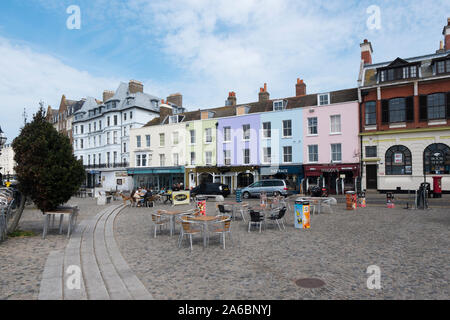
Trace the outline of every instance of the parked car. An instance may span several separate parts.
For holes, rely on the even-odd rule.
[[[324,187],[315,186],[311,186],[309,189],[309,194],[313,197],[328,197],[329,191],[328,193],[328,188]]]
[[[295,186],[290,185],[286,181],[278,179],[273,179],[269,180],[264,180],[258,181],[242,189],[242,195],[245,200],[251,197],[260,197],[261,192],[265,192],[269,196],[277,196],[282,195],[286,197],[287,196],[295,193]]]
[[[219,183],[203,183],[198,186],[192,189],[191,192],[191,197],[193,197],[197,195],[221,195],[225,197],[227,197],[231,193],[229,188],[228,185]]]

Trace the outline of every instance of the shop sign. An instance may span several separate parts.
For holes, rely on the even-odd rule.
[[[120,172],[115,172],[115,176],[118,177],[127,177],[128,175],[129,174],[125,171],[118,171]]]
[[[190,202],[190,192],[188,191],[178,191],[172,193],[173,204],[174,206],[177,205],[189,204]]]
[[[403,162],[403,154],[401,153],[395,153],[394,156],[394,163],[397,164],[402,164]]]

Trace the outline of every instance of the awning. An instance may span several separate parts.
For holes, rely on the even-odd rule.
[[[127,169],[127,171],[129,175],[148,174],[174,174],[179,173],[184,174],[184,167],[166,167],[164,168],[161,167],[157,168],[131,168]]]
[[[325,165],[305,165],[305,175],[308,176],[319,176],[323,174],[324,173],[336,173],[346,171],[351,171],[357,174],[359,173],[360,164],[327,164]]]
[[[260,170],[260,174],[264,176],[270,175],[283,174],[303,174],[303,166],[299,165],[294,165],[292,166],[277,166],[261,167]]]

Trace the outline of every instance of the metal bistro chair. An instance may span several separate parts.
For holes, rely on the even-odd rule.
[[[245,223],[246,221],[245,216],[248,212],[249,208],[249,203],[243,202],[245,203],[242,203],[239,209],[239,213],[240,213],[242,218]]]
[[[195,222],[190,220],[188,216],[183,216],[179,218],[177,219],[179,219],[182,226],[181,232],[178,241],[178,247],[180,248],[185,235],[186,236],[189,237],[190,243],[190,248],[191,252],[193,250],[192,241],[192,236],[196,234],[200,234],[201,235],[204,231],[202,227],[198,228],[199,224]]]
[[[261,228],[263,223],[265,223],[265,219],[264,214],[262,214],[259,212],[252,210],[249,211],[250,217],[250,218],[248,226],[248,232],[250,232],[252,224],[253,225],[259,226],[259,231],[261,234]]]
[[[287,210],[287,209],[288,208],[284,207],[280,209],[279,209],[277,213],[269,217],[269,220],[274,221],[276,222],[280,230],[281,230],[280,222],[283,227],[284,231],[286,229],[284,223],[284,217]]]
[[[181,233],[183,228],[182,225],[182,219],[180,218],[187,217],[188,219],[193,216],[198,216],[200,212],[199,211],[198,209],[194,208],[195,209],[190,209],[184,212],[177,215],[176,216],[175,222],[176,225],[180,225],[180,235]]]
[[[234,219],[234,214],[232,209],[226,209],[224,204],[218,204],[217,206],[219,214],[222,215],[229,215],[233,216]]]
[[[226,249],[226,243],[225,245],[226,238],[226,234],[228,234],[231,241],[233,245],[234,245],[232,237],[231,228],[231,216],[227,215],[222,215],[224,216],[218,216],[219,221],[213,223],[213,225],[218,225],[218,227],[212,231],[211,232],[211,233],[219,235],[222,243],[223,245],[223,249]]]
[[[159,226],[161,232],[163,226],[167,226],[167,225],[170,221],[168,218],[162,217],[161,213],[163,212],[161,211],[156,211],[158,212],[153,212],[151,213],[152,217],[152,221],[154,228],[154,238],[156,238],[157,227]]]

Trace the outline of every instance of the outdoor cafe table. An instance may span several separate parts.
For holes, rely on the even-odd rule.
[[[170,236],[172,236],[174,232],[174,228],[175,224],[174,221],[176,216],[181,214],[185,213],[185,211],[181,211],[179,210],[177,211],[161,211],[160,214],[163,215],[168,215],[170,219]]]
[[[192,221],[194,221],[203,222],[204,226],[203,239],[203,244],[204,248],[206,247],[208,226],[208,222],[217,221],[219,217],[215,216],[204,216],[200,215],[189,219]]]
[[[243,202],[237,202],[229,201],[227,202],[223,202],[223,205],[227,205],[232,206],[232,216],[234,220],[235,218],[237,206],[238,207],[243,205]]]
[[[165,204],[169,201],[172,202],[172,193],[164,193],[160,194],[162,196],[167,198],[164,200],[164,204]]]
[[[303,200],[312,201],[310,202],[317,203],[317,213],[320,214],[321,212],[321,205],[323,202],[332,199],[329,197],[310,197],[299,195],[295,195],[296,199],[299,198],[300,198]]]

